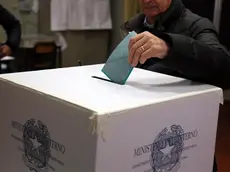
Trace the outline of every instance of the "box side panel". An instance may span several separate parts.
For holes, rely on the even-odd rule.
[[[107,122],[103,124],[105,141],[101,139],[98,140],[96,168],[96,172],[116,172],[120,171],[131,172],[155,172],[159,171],[180,172],[211,172],[213,163],[217,125],[219,105],[219,94],[214,92],[184,98],[152,105],[147,107],[139,108],[128,111],[123,114],[112,114]]]
[[[6,153],[6,151],[3,146],[4,145],[6,145],[6,141],[3,136],[5,128],[4,129],[5,117],[3,115],[4,112],[7,107],[6,108],[4,97],[4,92],[2,83],[0,83],[0,153],[3,155],[7,154]],[[0,157],[0,167],[1,169],[4,164],[5,164],[5,160],[4,156],[1,156]],[[8,105],[9,107],[10,109],[10,105]]]
[[[90,123],[89,118],[91,115],[89,112],[83,111],[71,105],[51,98],[51,97],[36,93],[16,86],[11,84],[0,83],[0,93],[2,106],[1,109],[1,129],[0,133],[1,137],[1,144],[0,151],[2,154],[0,163],[1,171],[8,172],[14,172],[19,171],[28,172],[32,171],[41,172],[94,172],[96,145],[96,137],[89,130]]]

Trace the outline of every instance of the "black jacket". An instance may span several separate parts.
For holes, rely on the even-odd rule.
[[[144,14],[139,14],[122,25],[122,30],[126,32],[135,30],[138,33],[145,31],[148,31],[161,38],[167,42],[170,48],[169,54],[162,60],[155,58],[148,60],[144,65],[140,65],[142,68],[170,75],[186,78],[192,80],[217,86],[223,88],[230,88],[230,55],[226,49],[220,44],[217,37],[217,33],[212,23],[207,19],[194,14],[184,7],[181,0],[173,0],[169,9],[163,14],[159,16],[155,23],[155,29],[150,29],[146,28],[143,23],[145,18]]]
[[[5,29],[7,36],[7,41],[4,43],[6,44],[14,51],[15,49],[19,47],[21,35],[21,26],[19,21],[8,11],[1,5],[0,6],[0,25]]]

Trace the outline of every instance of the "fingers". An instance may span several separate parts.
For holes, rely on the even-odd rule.
[[[139,34],[131,38],[129,42],[129,51],[131,47],[137,42],[144,37],[144,34],[142,33],[140,34]]]
[[[146,60],[147,60],[152,57],[156,57],[159,55],[160,51],[162,48],[160,47],[161,45],[160,39],[148,32],[144,32],[140,34],[139,34],[131,39],[129,43],[129,54],[128,61],[133,67],[137,66],[139,62],[142,64],[146,62]]]
[[[136,52],[141,53],[142,53],[142,51],[144,50],[140,49],[142,45],[144,45],[146,41],[146,39],[147,38],[143,37],[134,44],[130,47],[129,52],[128,62],[131,63],[132,63],[132,62],[135,57]]]
[[[141,54],[139,61],[141,64],[144,64],[147,60],[151,58],[151,54],[152,52],[151,51],[153,50],[149,49],[147,50]]]
[[[133,60],[131,64],[133,65],[131,66],[137,66],[138,62],[139,62],[142,55],[142,54],[150,48],[151,48],[151,46],[148,42],[146,43],[142,46],[139,47],[136,51],[133,57]]]
[[[148,41],[148,37],[146,37],[147,33],[148,32],[144,32],[142,33],[141,33],[137,35],[130,39],[129,46],[129,52],[128,61],[131,65],[133,62],[133,66],[137,66],[136,61],[138,61],[138,59],[137,59],[140,55],[147,47],[143,47],[142,49],[141,49],[141,45],[142,46]],[[134,54],[138,53],[137,54],[137,55]],[[142,50],[143,49],[144,48],[144,50]]]

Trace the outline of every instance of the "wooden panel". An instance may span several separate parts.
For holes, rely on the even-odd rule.
[[[45,53],[49,53],[53,52],[55,47],[54,46],[40,45],[38,46],[37,46],[35,50],[37,54],[38,53],[41,54]]]

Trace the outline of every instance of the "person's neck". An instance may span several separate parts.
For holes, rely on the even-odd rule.
[[[155,23],[156,17],[151,17],[147,16],[146,20],[147,18],[147,23],[152,25],[153,24]]]

